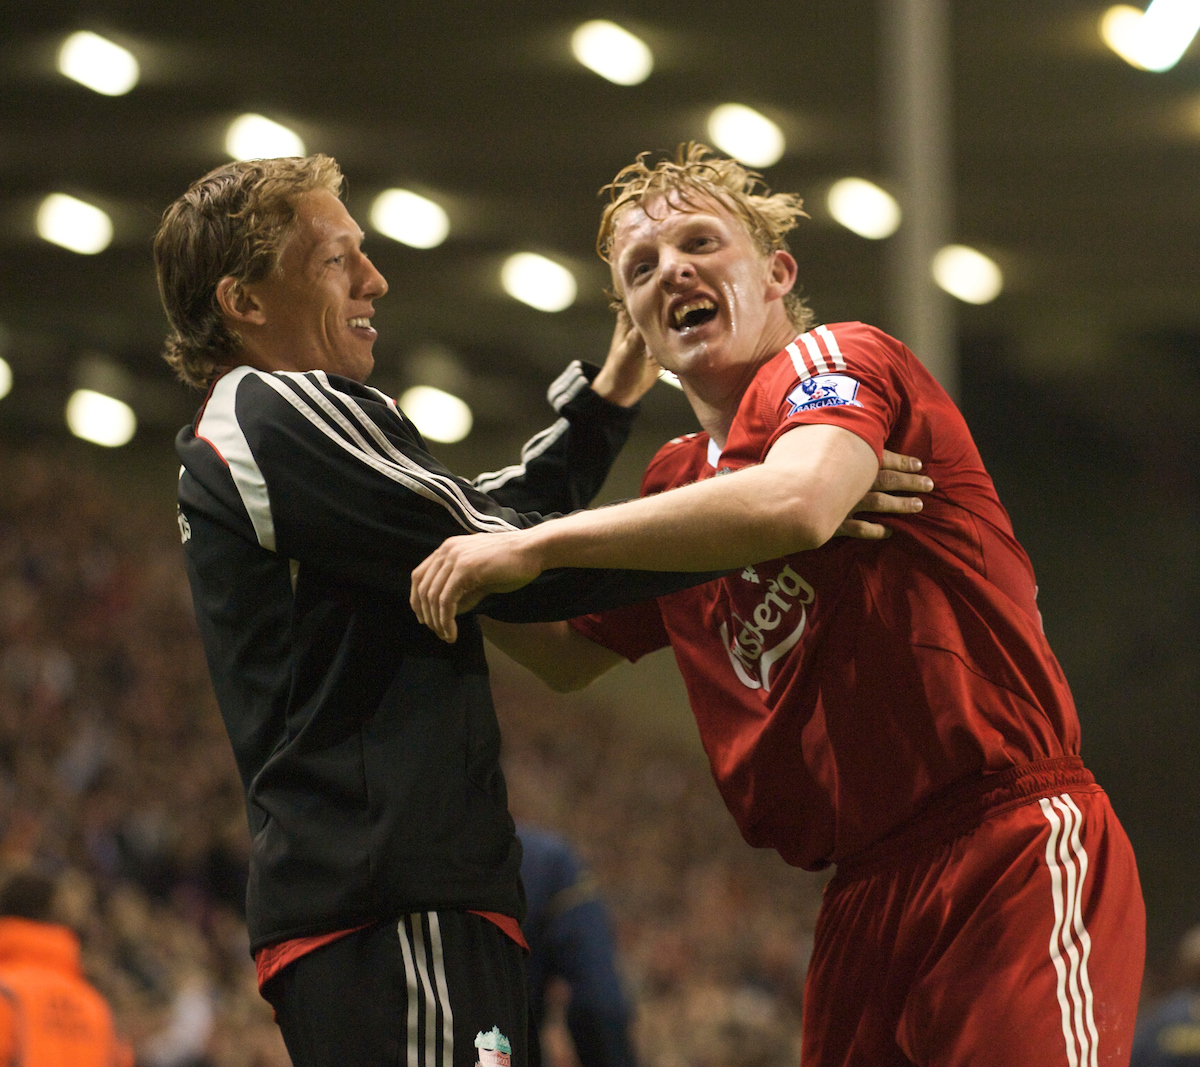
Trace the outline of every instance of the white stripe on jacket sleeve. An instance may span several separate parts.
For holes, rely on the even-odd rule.
[[[259,544],[273,552],[276,546],[275,532],[268,491],[265,480],[238,421],[236,411],[236,397],[238,386],[247,375],[255,372],[249,367],[239,367],[229,372],[216,382],[195,429],[196,436],[208,442],[227,465],[236,488],[249,516]]]
[[[299,373],[261,374],[261,379],[289,403],[328,439],[356,460],[415,493],[446,508],[463,528],[471,532],[511,531],[517,528],[503,518],[480,511],[470,501],[460,484],[453,477],[429,470],[394,446],[383,432],[350,395],[335,390],[323,372]],[[355,424],[334,404],[332,396],[354,416]]]

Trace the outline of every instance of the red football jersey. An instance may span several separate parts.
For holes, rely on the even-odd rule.
[[[663,447],[646,470],[641,493],[647,495],[759,463],[780,435],[799,425],[830,422],[856,433],[880,455],[883,448],[919,457],[936,486],[917,515],[888,518],[895,535],[880,543],[837,537],[819,549],[760,564],[710,583],[634,606],[572,620],[577,631],[631,660],[670,643],[674,650],[718,787],[749,844],[774,847],[791,863],[814,870],[859,852],[927,808],[941,790],[960,780],[1044,758],[1079,754],[1079,724],[1066,680],[1042,633],[1034,575],[959,411],[935,380],[900,342],[862,323],[840,323],[806,332],[761,368],[741,403],[723,452],[702,432],[673,440]]]

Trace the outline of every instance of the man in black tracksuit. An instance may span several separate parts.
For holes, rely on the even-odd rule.
[[[271,1002],[296,1066],[405,1063],[412,1067],[524,1067],[527,1053],[519,850],[498,761],[500,743],[478,623],[465,619],[459,643],[449,647],[417,623],[408,605],[409,571],[448,535],[522,527],[590,502],[629,430],[631,406],[654,379],[635,338],[619,328],[609,360],[598,375],[574,363],[550,390],[559,421],[527,444],[519,464],[469,483],[452,475],[428,454],[420,435],[388,397],[362,384],[373,366],[373,303],[387,284],[361,250],[362,234],[339,199],[342,180],[334,160],[317,157],[229,164],[195,183],[166,213],[154,244],[160,289],[172,329],[164,355],[183,379],[210,391],[194,423],[180,432],[179,523],[198,621],[215,690],[242,776],[252,839],[247,919],[262,992]],[[682,578],[643,572],[563,571],[480,606],[484,613],[509,621],[561,619],[677,588]]]

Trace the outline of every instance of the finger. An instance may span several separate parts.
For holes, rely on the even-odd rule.
[[[427,616],[423,591],[428,578],[430,557],[420,563],[413,571],[410,577],[410,606],[417,618],[423,625],[427,625]]]
[[[861,512],[877,512],[887,514],[911,514],[923,510],[923,501],[917,497],[895,495],[871,491],[854,508],[852,514],[857,514]]]
[[[891,537],[893,531],[882,525],[852,518],[848,518],[841,524],[836,532],[836,536],[844,536],[866,540],[882,540]]]
[[[922,461],[916,457],[893,452],[884,448],[882,455],[881,468],[897,471],[913,473],[920,471],[923,466]]]
[[[933,490],[934,484],[930,478],[920,475],[895,471],[881,468],[878,473],[872,488],[876,490],[888,492],[927,492]]]
[[[456,619],[452,612],[448,618],[443,629],[438,632],[440,639],[449,644],[456,643],[458,633]]]
[[[413,585],[410,600],[419,621],[424,625],[437,632],[438,616],[436,604],[445,580],[448,564],[447,553],[443,548],[439,548],[413,571]]]
[[[443,582],[441,586],[436,592],[436,598],[433,603],[434,611],[434,624],[435,633],[444,641],[449,642],[450,636],[456,629],[454,609],[457,601],[451,590],[449,582]]]

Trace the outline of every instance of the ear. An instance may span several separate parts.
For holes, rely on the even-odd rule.
[[[793,256],[787,251],[780,249],[771,253],[768,259],[768,274],[767,278],[768,298],[773,299],[781,298],[792,290],[796,282],[798,274],[798,265]]]
[[[230,276],[225,276],[217,283],[216,297],[223,314],[235,325],[263,325],[266,319],[263,308],[252,288]]]

